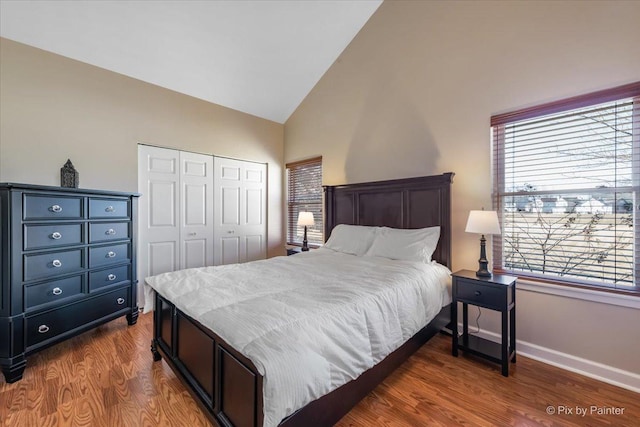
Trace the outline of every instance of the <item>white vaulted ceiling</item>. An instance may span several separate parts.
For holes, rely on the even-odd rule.
[[[205,100],[283,124],[379,6],[382,0],[352,1],[340,0],[276,1],[22,1],[0,0],[0,36],[7,38]]]

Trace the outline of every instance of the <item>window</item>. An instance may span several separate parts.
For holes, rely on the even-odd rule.
[[[287,164],[286,168],[288,188],[287,231],[287,244],[302,245],[304,227],[297,227],[298,212],[309,211],[313,213],[315,225],[307,227],[307,239],[310,246],[318,246],[323,244],[323,217],[322,158],[319,157]]]
[[[491,121],[493,138],[494,170],[494,199],[501,223],[502,236],[494,236],[494,268],[519,275],[581,285],[590,285],[638,292],[640,275],[639,199],[640,189],[640,82],[617,88],[493,117]]]

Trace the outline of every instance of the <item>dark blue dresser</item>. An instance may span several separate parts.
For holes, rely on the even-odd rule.
[[[130,326],[136,323],[138,314],[136,298],[136,270],[137,194],[106,191],[53,187],[8,183],[0,183],[0,190],[0,364],[6,381],[10,383],[22,379],[28,355],[118,317],[125,315]]]

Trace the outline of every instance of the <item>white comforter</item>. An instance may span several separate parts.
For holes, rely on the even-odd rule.
[[[440,265],[391,260],[377,257],[359,257],[343,254],[327,249],[318,249],[306,253],[243,264],[200,268],[167,273],[147,278],[145,282],[188,315],[202,323],[251,360],[263,377],[264,426],[275,426],[284,418],[305,405],[353,379],[383,359],[429,322],[451,300],[448,288],[450,270]]]

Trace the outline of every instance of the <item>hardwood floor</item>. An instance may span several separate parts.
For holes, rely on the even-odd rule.
[[[450,338],[442,335],[434,338],[341,420],[338,426],[447,426],[454,425],[477,426],[609,426],[637,426],[640,419],[640,395],[519,356],[509,378],[502,377],[497,366],[478,359],[464,357],[454,358],[450,355]],[[182,384],[164,362],[153,363],[149,347],[151,336],[152,315],[141,315],[136,326],[128,327],[124,318],[114,321],[30,357],[23,380],[11,385],[0,379],[0,426],[18,426],[207,426],[211,425]],[[549,406],[556,410],[571,409],[573,414],[546,414]],[[609,415],[591,413],[591,406],[608,409]],[[586,409],[585,415],[575,413],[577,408]],[[612,414],[612,408],[618,408],[619,415]]]

